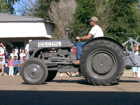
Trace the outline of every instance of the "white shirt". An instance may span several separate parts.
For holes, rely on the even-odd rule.
[[[0,55],[4,54],[4,48],[0,47]]]
[[[25,48],[28,53],[29,51],[29,44],[27,44]]]
[[[0,65],[4,65],[5,64],[5,60],[1,61],[0,60]]]
[[[17,59],[18,57],[17,53],[12,53],[10,55],[12,58],[13,60],[15,55],[16,57],[17,55]]]
[[[25,56],[27,55],[24,53],[20,53],[20,59],[21,59]]]
[[[94,35],[93,36],[93,38],[98,37],[103,37],[104,35],[102,30],[101,27],[98,26],[98,25],[94,25],[96,26],[93,26],[89,33],[90,34]]]

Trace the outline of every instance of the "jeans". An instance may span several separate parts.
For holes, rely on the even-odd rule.
[[[76,55],[77,60],[80,60],[82,53],[82,47],[87,43],[85,42],[78,42],[80,43],[76,43],[77,54]]]
[[[19,72],[19,68],[21,68],[17,66],[15,67],[14,68],[14,75],[15,75]]]
[[[15,68],[14,66],[14,75],[16,75],[19,71],[20,67],[16,66]],[[9,67],[5,67],[5,71],[8,75],[9,73]]]
[[[5,71],[8,75],[9,73],[9,67],[5,67]]]

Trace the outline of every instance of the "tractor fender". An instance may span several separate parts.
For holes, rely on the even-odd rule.
[[[106,40],[111,41],[118,44],[122,49],[124,48],[121,43],[120,44],[117,40],[107,37],[96,37],[98,38],[94,38],[90,40],[83,46],[83,51],[84,49],[88,44],[89,43],[93,41],[100,40]]]

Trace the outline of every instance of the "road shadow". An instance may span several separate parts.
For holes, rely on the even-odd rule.
[[[60,80],[53,80],[49,82],[51,82],[64,83],[76,83],[86,85],[92,85],[89,83],[84,79],[72,80],[66,80],[62,79]]]
[[[22,84],[30,85],[32,85],[25,82],[22,82]],[[41,84],[39,85],[46,85],[48,83],[45,82]]]
[[[37,91],[0,91],[0,105],[138,105],[139,101],[140,93],[138,92],[90,92],[78,91],[80,92],[74,91]]]
[[[51,82],[64,83],[76,83],[84,85],[88,85],[95,86],[91,84],[86,80],[84,79],[72,80],[66,80],[60,79],[62,80],[52,80]],[[118,81],[117,83],[112,84],[111,86],[119,85]]]
[[[135,83],[140,82],[139,80],[119,80],[119,82],[127,82],[131,83],[131,82]]]

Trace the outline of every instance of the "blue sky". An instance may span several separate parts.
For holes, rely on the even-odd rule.
[[[17,11],[21,9],[22,10],[22,9],[25,10],[25,8],[24,8],[24,3],[29,3],[29,1],[32,1],[33,2],[37,1],[37,0],[21,0],[14,3],[13,7],[14,7],[15,11],[17,12],[15,13],[16,15],[22,15],[20,12]],[[25,2],[23,3],[23,2]]]

